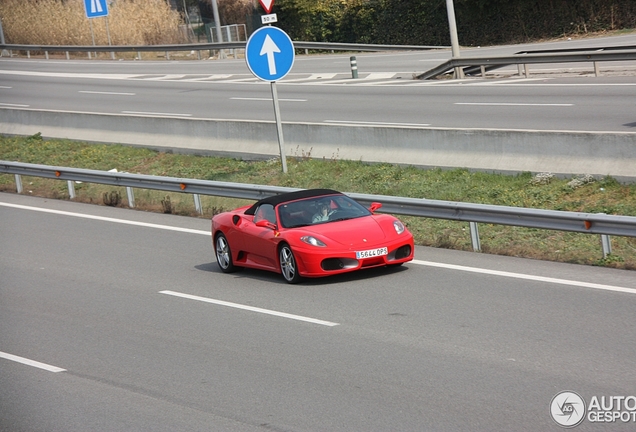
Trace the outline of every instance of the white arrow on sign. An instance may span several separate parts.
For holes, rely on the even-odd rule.
[[[274,53],[279,53],[281,52],[279,48],[271,38],[269,35],[266,35],[260,53],[261,56],[267,54],[267,59],[269,70],[269,75],[276,75],[276,66],[275,62]]]

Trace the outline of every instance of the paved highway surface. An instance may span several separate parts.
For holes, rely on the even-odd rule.
[[[351,79],[349,54],[310,56],[299,55],[291,72],[278,86],[282,120],[288,122],[342,123],[384,125],[408,125],[459,128],[635,132],[634,100],[636,96],[635,66],[633,62],[600,64],[603,77],[593,78],[593,64],[531,65],[529,78],[515,76],[516,66],[499,70],[489,78],[421,81],[413,79],[413,75],[423,72],[450,58],[450,50],[356,54],[360,79]],[[196,118],[261,120],[274,120],[270,86],[253,77],[242,59],[187,61],[105,61],[2,58],[0,62],[0,108],[5,107]],[[507,55],[526,50],[636,45],[636,34],[615,37],[496,47],[465,49],[461,56]]]
[[[578,392],[587,402],[594,396],[634,396],[636,275],[632,272],[417,247],[416,260],[400,269],[378,269],[290,286],[278,275],[249,270],[229,276],[220,272],[214,262],[207,220],[79,204],[0,193],[0,431],[14,431],[530,431],[562,430],[550,416],[551,399],[564,389]],[[597,424],[586,420],[576,430],[634,430],[634,423]]]

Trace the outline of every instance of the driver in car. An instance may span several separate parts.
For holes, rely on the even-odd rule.
[[[329,216],[334,213],[334,211],[330,209],[329,205],[325,203],[323,203],[320,207],[320,208],[319,212],[314,215],[311,222],[315,223],[329,220]]]

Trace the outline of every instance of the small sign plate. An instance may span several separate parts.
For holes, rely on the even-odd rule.
[[[275,14],[270,14],[266,15],[262,15],[261,18],[262,24],[269,24],[277,22],[277,15]]]

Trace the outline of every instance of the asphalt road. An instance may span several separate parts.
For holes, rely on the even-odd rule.
[[[633,132],[636,125],[634,106],[636,91],[633,62],[600,64],[602,71],[613,70],[595,79],[592,64],[532,65],[530,78],[514,76],[517,67],[504,68],[488,79],[443,80],[427,81],[413,80],[413,75],[423,72],[450,58],[450,50],[356,54],[360,79],[351,79],[349,54],[310,56],[299,55],[290,74],[277,84],[283,122],[302,122],[421,126],[459,128]],[[105,61],[2,58],[0,62],[0,108],[4,107],[195,118],[258,120],[274,120],[270,85],[253,77],[242,59],[188,61]],[[636,34],[616,37],[509,46],[465,49],[461,56],[506,55],[525,50],[549,49],[636,44]]]
[[[207,220],[102,207],[0,193],[0,430],[13,431],[388,431],[493,431],[562,430],[551,418],[549,408],[553,396],[564,390],[576,391],[587,400],[593,396],[633,395],[636,329],[632,324],[636,301],[636,277],[633,272],[417,247],[416,261],[396,270],[379,269],[287,286],[278,275],[249,270],[233,275],[222,274],[214,263]],[[634,430],[634,423],[597,424],[586,421],[576,430]]]

